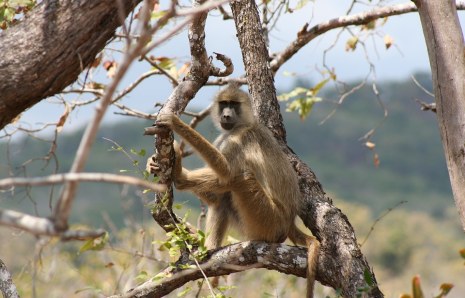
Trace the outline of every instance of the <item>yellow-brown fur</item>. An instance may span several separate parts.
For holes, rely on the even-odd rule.
[[[283,242],[288,238],[296,244],[305,245],[308,249],[307,297],[312,297],[316,263],[319,247],[318,241],[313,237],[306,235],[297,228],[294,222],[301,204],[297,175],[277,142],[268,129],[256,121],[253,115],[248,94],[233,86],[228,86],[217,95],[211,110],[211,115],[216,125],[222,127],[223,116],[221,106],[228,105],[230,101],[235,104],[231,109],[234,123],[233,129],[224,129],[213,145],[173,114],[159,115],[157,124],[168,126],[193,147],[207,164],[203,169],[189,170],[182,167],[180,149],[176,147],[176,163],[173,177],[175,185],[179,190],[190,190],[209,206],[207,221],[207,248],[215,248],[220,246],[228,226],[233,225],[241,231],[246,239],[270,242]]]

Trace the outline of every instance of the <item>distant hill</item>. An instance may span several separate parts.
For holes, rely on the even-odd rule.
[[[433,101],[410,80],[399,82],[384,82],[378,84],[381,100],[389,112],[389,116],[376,131],[371,141],[376,144],[375,151],[379,156],[380,165],[376,168],[373,161],[374,153],[363,145],[359,138],[383,121],[383,110],[369,85],[345,99],[344,103],[338,107],[336,113],[323,124],[318,125],[336,106],[331,103],[337,100],[336,92],[332,91],[325,92],[323,102],[317,104],[308,119],[302,122],[295,114],[283,112],[288,136],[288,142],[295,152],[305,160],[315,172],[326,191],[337,198],[366,205],[376,214],[404,200],[408,201],[404,208],[423,211],[441,218],[453,202],[435,115],[431,112],[422,111],[414,99]],[[95,144],[86,170],[117,173],[121,170],[135,170],[130,160],[120,151],[111,150],[115,145],[104,138],[112,140],[120,145],[127,151],[144,149],[152,153],[153,138],[142,135],[144,127],[149,126],[150,122],[134,119],[103,125]],[[118,225],[122,224],[122,216],[135,212],[149,216],[141,203],[150,201],[150,195],[138,196],[118,186],[99,184],[83,184],[79,189],[73,216],[93,224],[102,222],[103,210]],[[14,171],[21,175],[22,167],[17,167],[29,159],[47,155],[49,144],[25,137],[21,142],[11,145],[9,152]],[[74,157],[83,130],[59,136],[57,153],[59,173],[67,171]],[[27,167],[27,176],[50,174],[54,168],[53,161],[44,169],[44,161],[36,161]],[[39,188],[31,192],[41,212],[46,212],[50,188]],[[27,198],[27,193],[23,191],[15,194],[16,200],[3,197],[0,205],[17,206],[18,198],[22,198],[21,205],[33,210],[34,206]],[[1,162],[0,167],[0,177],[7,177],[6,143],[0,143]],[[212,139],[216,136],[216,131],[208,120],[200,125],[201,133]],[[431,82],[426,74],[418,74],[417,78],[425,87],[431,90]],[[185,160],[187,168],[201,166],[200,160],[190,157]],[[138,157],[130,153],[131,157],[140,159],[140,167],[145,167],[145,157]],[[186,201],[187,196],[177,197],[178,202]],[[55,188],[52,197],[56,198],[59,189]],[[197,200],[192,201],[193,206],[198,205]]]
[[[370,142],[376,143],[375,152],[379,155],[380,165],[376,168],[373,161],[374,152],[367,149],[359,139],[382,122],[384,112],[373,92],[370,84],[346,98],[342,105],[337,107],[337,112],[322,125],[318,125],[336,106],[330,102],[338,99],[334,91],[324,94],[324,101],[316,105],[308,120],[302,123],[295,115],[285,114],[285,118],[289,143],[296,152],[305,159],[316,173],[326,190],[345,200],[365,204],[377,212],[393,206],[399,201],[407,200],[406,209],[423,210],[436,216],[442,216],[449,205],[453,207],[453,200],[435,113],[421,110],[416,98],[430,103],[434,99],[427,95],[410,79],[397,82],[383,82],[378,84],[380,99],[388,111],[388,117],[376,131]],[[429,75],[417,73],[416,78],[427,90],[432,90],[432,83]]]

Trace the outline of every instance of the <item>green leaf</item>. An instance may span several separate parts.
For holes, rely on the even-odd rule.
[[[374,283],[372,275],[369,269],[367,267],[364,271],[364,279],[365,281],[369,287],[373,287],[374,285]]]
[[[186,286],[185,289],[177,294],[177,297],[182,297],[189,293],[190,291],[191,293],[192,287],[188,286]]]
[[[165,15],[166,15],[167,11],[165,10],[161,10],[153,12],[151,16],[152,20],[157,20],[161,18]]]
[[[103,249],[108,242],[109,240],[109,236],[108,232],[105,232],[102,236],[97,238],[91,239],[85,242],[83,246],[80,248],[78,253],[81,253],[90,250],[99,251]]]
[[[294,10],[298,10],[303,8],[304,7],[308,4],[309,0],[299,0],[295,8],[294,9]]]
[[[318,94],[321,89],[330,81],[330,78],[326,78],[328,79],[325,79],[320,82],[311,89],[312,95],[314,95],[314,96]]]
[[[151,280],[153,281],[157,281],[162,279],[168,276],[167,275],[165,272],[161,272],[159,273],[153,277],[152,278]]]
[[[141,271],[135,278],[136,281],[140,283],[143,282],[145,282],[148,278],[148,273],[145,271]]]
[[[135,149],[130,149],[131,150],[129,151],[135,155],[143,157],[147,156],[146,155],[146,151],[145,149],[141,149],[138,151]]]
[[[347,40],[345,50],[348,51],[354,51],[356,48],[358,42],[358,38],[357,36],[353,36]]]

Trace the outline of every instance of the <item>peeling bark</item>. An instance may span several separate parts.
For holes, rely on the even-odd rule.
[[[15,284],[13,283],[11,275],[6,266],[0,258],[0,291],[3,295],[3,297],[8,298],[18,298],[20,297],[17,291]]]
[[[75,81],[84,68],[92,62],[97,54],[102,50],[113,36],[115,31],[122,23],[118,11],[118,1],[110,0],[95,1],[89,0],[76,1],[64,0],[42,1],[30,14],[27,18],[18,24],[0,33],[0,129],[8,124],[23,111],[49,96],[56,94]],[[140,0],[122,0],[124,7],[124,16],[128,15]]]

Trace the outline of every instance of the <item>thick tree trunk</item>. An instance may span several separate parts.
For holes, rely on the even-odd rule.
[[[416,0],[415,3],[418,8],[428,51],[432,73],[438,121],[448,169],[455,202],[461,218],[463,228],[465,231],[465,51],[463,34],[460,25],[454,0],[437,0],[433,1],[423,0]]]
[[[42,99],[60,92],[68,85],[75,81],[84,68],[92,62],[97,54],[102,50],[114,34],[116,28],[121,25],[118,1],[110,0],[95,1],[91,0],[72,1],[68,0],[48,0],[38,5],[24,21],[0,33],[0,128],[11,122],[16,116]],[[124,7],[124,16],[128,15],[140,0],[122,0]]]
[[[319,258],[317,274],[317,280],[336,289],[341,289],[343,297],[356,297],[360,289],[366,289],[366,297],[383,297],[376,283],[376,279],[358,246],[354,231],[347,218],[341,211],[332,205],[331,201],[326,195],[312,170],[296,156],[285,144],[286,133],[282,121],[273,81],[273,76],[270,69],[268,52],[261,31],[261,26],[256,5],[254,0],[240,0],[231,3],[232,10],[244,61],[250,93],[252,97],[254,109],[261,122],[268,126],[282,144],[299,174],[301,191],[305,201],[304,208],[300,211],[300,215],[306,225],[321,242],[321,252]],[[372,284],[368,285],[364,277],[371,274]]]

